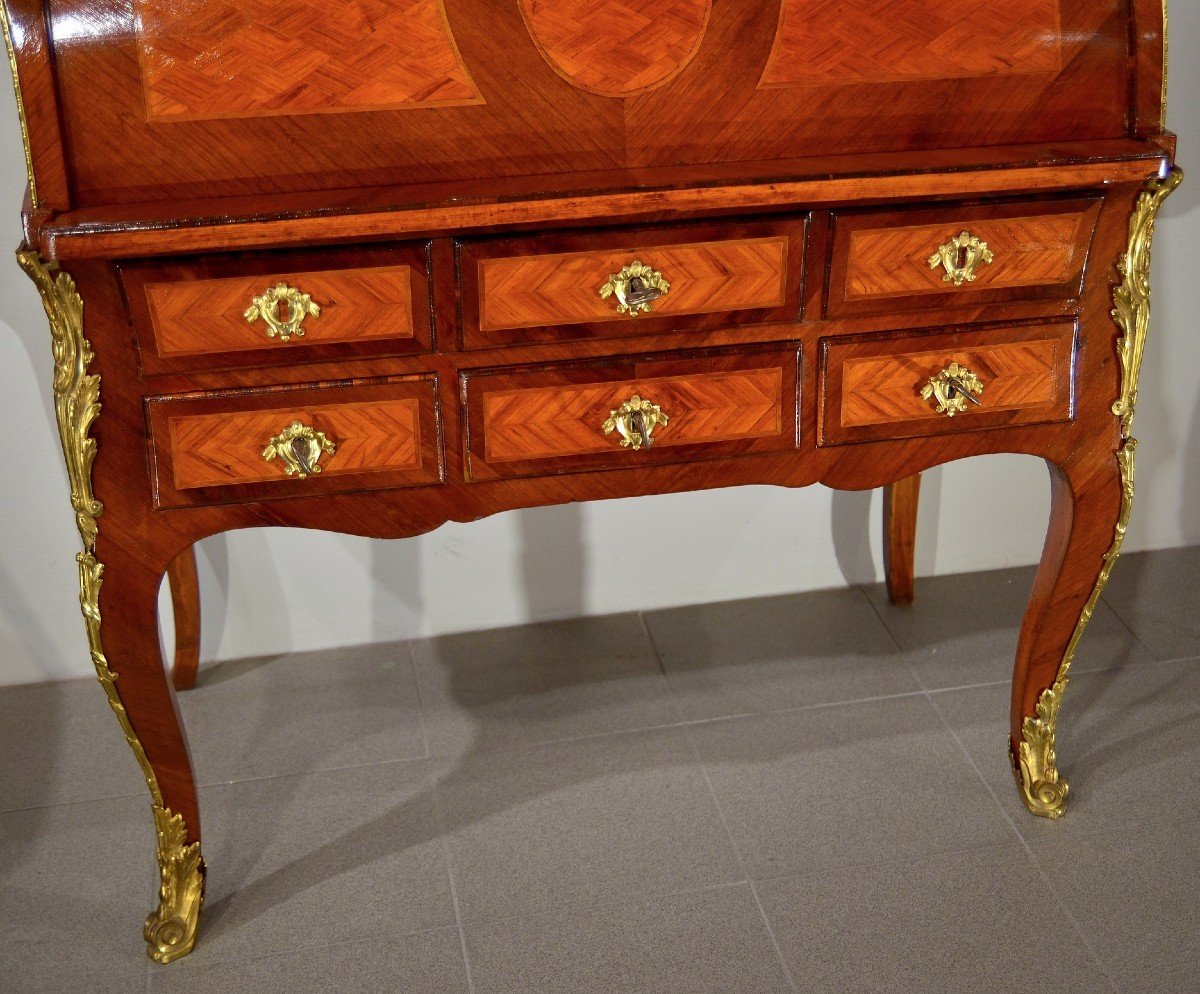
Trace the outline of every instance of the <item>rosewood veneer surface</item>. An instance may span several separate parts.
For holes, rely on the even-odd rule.
[[[80,589],[93,661],[151,790],[162,888],[144,934],[158,963],[185,956],[197,939],[205,871],[195,781],[174,694],[194,680],[199,605],[190,547],[219,531],[270,524],[395,539],[514,508],[743,485],[885,487],[889,592],[910,601],[920,472],[957,458],[1010,451],[1044,457],[1054,486],[1050,528],[1015,659],[1009,737],[1019,791],[1033,813],[1058,818],[1067,797],[1053,748],[1073,651],[1120,548],[1133,494],[1133,414],[1148,319],[1149,241],[1158,207],[1177,183],[1173,138],[1164,128],[1164,7],[1161,0],[856,1],[648,0],[367,0],[336,11],[313,1],[2,0],[30,167],[21,262],[42,291],[54,336],[56,405],[81,539]],[[164,670],[157,634],[157,587],[170,570],[180,636],[174,682]]]

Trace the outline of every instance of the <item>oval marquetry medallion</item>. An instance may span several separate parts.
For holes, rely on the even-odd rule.
[[[627,97],[661,86],[680,73],[696,55],[705,32],[711,9],[711,0],[518,0],[527,28],[546,61],[563,78],[576,87],[604,96]]]
[[[150,120],[188,120],[470,105],[484,102],[458,53],[441,0],[361,0],[332,9],[322,0],[256,0],[252,4],[230,0],[136,0],[141,67]]]

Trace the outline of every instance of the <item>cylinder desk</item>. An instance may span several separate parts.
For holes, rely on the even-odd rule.
[[[1056,729],[1075,649],[1121,548],[1134,494],[1134,416],[1149,321],[1149,260],[1156,213],[1181,179],[1164,121],[1164,0],[486,0],[367,0],[330,7],[311,0],[5,0],[0,4],[30,172],[19,261],[43,297],[55,361],[53,392],[78,531],[81,600],[92,662],[151,792],[161,890],[144,930],[151,958],[165,964],[190,952],[198,935],[205,875],[196,787],[174,696],[194,679],[197,606],[193,544],[220,531],[273,524],[395,539],[514,508],[752,484],[885,489],[886,571],[893,600],[909,600],[920,472],[953,459],[1002,452],[1042,456],[1052,476],[1052,518],[1015,657],[1009,742],[1018,791],[1033,814],[1058,819],[1069,793],[1054,756]],[[160,657],[155,597],[164,574],[171,575],[179,643],[173,675]]]

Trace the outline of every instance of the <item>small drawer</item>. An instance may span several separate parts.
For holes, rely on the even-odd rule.
[[[424,243],[379,249],[276,255],[254,254],[206,257],[185,262],[127,264],[121,268],[122,277],[139,342],[143,370],[149,374],[252,365],[262,365],[426,352],[432,349],[430,256]]]
[[[755,322],[791,322],[799,318],[805,220],[790,219],[737,225],[701,225],[633,231],[611,231],[544,237],[466,241],[457,244],[463,348],[472,349],[511,344],[627,336]],[[640,306],[623,288],[640,278],[642,293],[655,298]],[[634,265],[640,263],[650,275],[638,276]]]
[[[424,375],[343,383],[155,397],[147,399],[156,507],[169,508],[442,483],[443,477],[436,376]]]
[[[1081,295],[1086,263],[1102,201],[1081,199],[893,212],[845,212],[834,216],[832,258],[827,299],[827,316],[838,317],[964,306],[1013,300],[1051,298],[1070,300]]]
[[[1073,416],[1074,362],[1077,327],[1073,319],[1033,325],[967,328],[953,333],[856,336],[822,340],[820,443],[829,445],[933,435],[1028,424],[1067,421]]]
[[[469,479],[476,480],[695,461],[793,449],[797,446],[799,346],[793,343],[610,359],[599,361],[464,372],[460,378],[466,411]]]

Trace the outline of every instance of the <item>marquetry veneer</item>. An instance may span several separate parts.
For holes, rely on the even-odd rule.
[[[366,0],[342,6],[310,1],[1,0],[30,172],[21,263],[43,294],[55,346],[54,400],[81,541],[78,569],[90,657],[151,791],[161,888],[143,933],[158,963],[185,956],[197,942],[205,880],[195,776],[173,692],[195,681],[200,625],[194,543],[227,530],[273,525],[397,539],[519,508],[737,486],[884,488],[886,581],[894,602],[912,602],[920,473],[958,458],[1016,452],[1044,458],[1051,478],[1050,527],[1015,656],[1008,733],[1020,797],[1035,815],[1059,818],[1068,795],[1055,755],[1059,710],[1080,638],[1119,552],[1132,509],[1137,388],[1149,328],[1149,244],[1160,206],[1181,179],[1165,124],[1163,0],[721,0]],[[165,672],[158,639],[158,588],[168,572],[177,619],[174,679]],[[289,585],[290,601],[304,598],[302,575]]]

